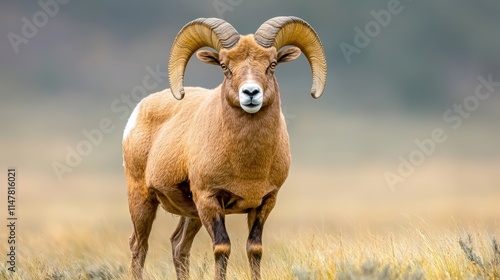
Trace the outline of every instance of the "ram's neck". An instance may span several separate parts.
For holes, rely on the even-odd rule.
[[[277,102],[263,108],[258,112],[254,114],[247,113],[238,107],[231,106],[226,102],[222,102],[221,114],[222,116],[222,128],[224,148],[228,155],[238,155],[235,157],[229,157],[233,168],[238,174],[249,179],[256,178],[261,178],[269,173],[273,160],[277,150],[284,140],[283,138],[284,134],[282,130],[286,129],[281,117],[280,103],[278,98]]]

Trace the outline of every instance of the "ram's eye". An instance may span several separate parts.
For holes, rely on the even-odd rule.
[[[271,67],[269,68],[274,70],[276,68],[277,64],[276,62],[272,62],[269,67]]]
[[[223,63],[220,64],[222,70],[225,71],[229,70],[228,69],[227,66]]]

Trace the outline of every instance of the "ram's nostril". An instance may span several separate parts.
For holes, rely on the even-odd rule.
[[[243,93],[249,96],[253,96],[259,93],[261,91],[257,88],[253,88],[249,89],[243,89]]]
[[[258,84],[254,83],[247,83],[242,86],[241,91],[242,94],[252,97],[262,92],[261,88]]]

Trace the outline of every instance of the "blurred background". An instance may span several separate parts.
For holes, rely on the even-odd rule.
[[[69,225],[105,223],[130,230],[121,152],[122,132],[131,109],[141,97],[168,87],[165,75],[171,45],[178,31],[188,22],[199,17],[223,17],[242,34],[253,33],[266,19],[281,15],[293,15],[303,18],[317,31],[323,43],[329,68],[326,92],[320,100],[310,98],[311,74],[307,61],[302,55],[297,61],[279,66],[276,72],[281,90],[283,107],[291,140],[292,166],[269,225],[283,229],[325,227],[340,228],[358,224],[396,224],[407,215],[418,215],[429,221],[446,223],[455,218],[495,222],[500,216],[500,87],[481,84],[479,77],[500,82],[500,2],[491,0],[469,1],[365,1],[259,1],[240,0],[119,2],[81,1],[43,1],[3,1],[0,5],[0,123],[0,167],[18,167],[18,214],[24,234]],[[219,69],[192,59],[187,68],[186,84],[214,88],[222,81],[223,76]],[[427,145],[428,155],[414,142],[430,139],[435,128],[442,130],[446,141]],[[152,75],[157,87],[143,91],[143,78]],[[171,214],[161,214],[162,220],[173,229],[175,221]],[[475,98],[476,89],[481,85],[480,93],[487,98]],[[105,132],[99,127],[103,121],[110,127]],[[6,218],[6,211],[0,211],[0,218]],[[7,208],[2,198],[0,208]],[[6,181],[5,170],[0,177]]]

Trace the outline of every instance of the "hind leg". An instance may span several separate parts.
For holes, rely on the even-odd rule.
[[[151,230],[153,222],[156,216],[156,211],[158,206],[158,202],[152,192],[144,191],[145,187],[142,185],[135,185],[129,186],[128,190],[129,208],[134,229],[129,241],[132,258],[130,265],[129,272],[134,279],[141,279],[145,260],[148,249],[148,240]]]
[[[201,220],[185,217],[181,217],[178,225],[174,232],[170,238],[172,247],[173,259],[178,279],[189,279],[189,259],[190,251],[194,238],[200,229],[202,225]]]

